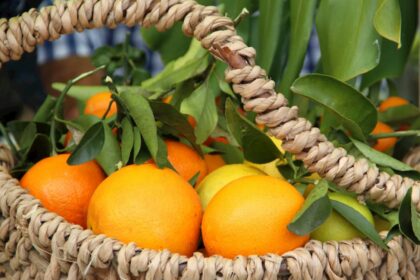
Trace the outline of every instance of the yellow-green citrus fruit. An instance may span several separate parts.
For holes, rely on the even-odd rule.
[[[339,241],[344,240],[350,240],[358,237],[362,238],[365,236],[343,217],[338,213],[333,210],[330,215],[327,219],[321,226],[311,233],[311,238],[314,239],[325,242],[331,240]],[[364,205],[360,204],[355,198],[339,193],[330,193],[329,196],[330,199],[340,202],[352,208],[361,214],[365,218],[374,226],[374,221],[373,216],[369,209]]]
[[[205,177],[202,182],[198,185],[197,189],[200,199],[203,210],[205,210],[208,204],[215,194],[219,191],[225,186],[231,182],[235,180],[246,176],[257,175],[265,175],[263,172],[253,167],[243,164],[232,164],[228,165],[225,165],[215,170]]]

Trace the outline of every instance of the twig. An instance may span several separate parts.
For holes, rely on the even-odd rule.
[[[407,131],[400,131],[388,133],[382,133],[378,134],[370,135],[370,138],[375,139],[379,139],[393,137],[397,137],[416,136],[420,136],[420,130],[411,130]]]

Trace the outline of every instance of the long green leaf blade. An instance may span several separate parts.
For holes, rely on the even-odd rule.
[[[89,128],[83,136],[80,142],[75,149],[66,162],[71,165],[76,165],[84,163],[94,159],[101,151],[104,145],[105,141],[105,137],[104,126],[103,122],[98,122]]]
[[[402,47],[401,46],[401,13],[398,0],[379,0],[379,4],[374,17],[374,26],[378,33],[383,37],[398,44],[398,48]]]

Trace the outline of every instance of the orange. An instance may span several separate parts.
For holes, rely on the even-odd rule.
[[[204,157],[204,161],[205,161],[207,165],[208,173],[209,173],[226,164],[224,160],[220,154],[205,154]]]
[[[389,97],[380,103],[379,108],[379,112],[383,112],[390,108],[405,105],[409,103],[409,101],[401,97],[396,96],[393,96]]]
[[[97,234],[104,234],[126,243],[135,242],[139,247],[160,250],[166,248],[173,252],[189,256],[197,249],[198,244],[202,212],[198,195],[190,185],[180,176],[169,168],[159,169],[153,164],[143,164],[126,166],[115,172],[102,182],[95,192],[91,200],[88,213],[88,226]]]
[[[84,114],[89,115],[94,115],[100,118],[101,118],[106,111],[112,99],[111,97],[111,93],[109,92],[102,92],[96,94],[91,97],[86,101],[86,105],[84,110]],[[117,106],[114,102],[111,106],[110,110],[107,116],[109,117],[117,113]]]
[[[205,211],[202,224],[202,234],[205,247],[210,255],[219,255],[229,258],[233,258],[238,255],[248,256],[256,254],[261,255],[269,253],[281,254],[303,245],[308,241],[309,236],[299,236],[289,231],[287,227],[303,204],[305,199],[295,188],[286,181],[281,179],[262,175],[254,175],[240,178],[228,184],[216,194],[210,202]]]
[[[377,139],[377,141],[373,148],[379,151],[384,152],[395,146],[396,142],[397,142],[397,138],[393,137],[388,137],[390,138],[385,138]],[[371,133],[371,134],[376,135],[374,134],[389,133],[394,132],[394,131],[391,127],[386,124],[382,122],[377,122],[377,124]]]
[[[76,165],[72,166],[67,164],[68,154],[62,154],[60,155],[52,156],[44,159],[38,162],[26,172],[20,182],[22,187],[26,188],[31,194],[39,200],[45,208],[56,213],[72,223],[86,227],[86,221],[88,205],[92,195],[99,184],[105,179],[105,175],[100,167],[94,160],[80,165]]]
[[[182,143],[171,140],[166,140],[165,142],[167,146],[168,159],[169,161],[175,169],[184,179],[188,181],[195,175],[199,172],[199,176],[197,180],[197,185],[207,174],[207,167],[206,163],[195,150],[188,146]]]

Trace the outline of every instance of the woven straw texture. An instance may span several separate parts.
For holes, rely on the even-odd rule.
[[[69,224],[62,218],[44,209],[40,203],[19,186],[19,182],[6,172],[14,162],[8,149],[0,146],[0,279],[420,279],[420,247],[401,237],[396,237],[389,243],[390,251],[385,251],[368,241],[358,239],[344,242],[322,242],[311,241],[301,248],[280,256],[275,255],[240,257],[230,260],[215,256],[206,258],[198,252],[189,258],[165,251],[160,252],[138,248],[133,244],[126,245],[102,235],[93,235],[91,231]],[[186,35],[193,36],[216,57],[227,63],[226,80],[232,83],[234,91],[241,95],[246,110],[257,112],[257,122],[267,126],[271,134],[282,140],[284,149],[296,155],[311,172],[316,172],[344,189],[357,193],[360,199],[368,199],[396,209],[409,188],[413,186],[412,199],[420,213],[420,182],[379,171],[375,165],[364,159],[356,159],[340,148],[336,148],[308,121],[298,116],[298,107],[287,107],[287,101],[281,93],[276,93],[274,82],[268,78],[264,70],[255,64],[255,50],[247,46],[236,33],[232,20],[219,14],[217,8],[201,6],[191,0],[75,0],[71,1],[59,1],[53,6],[38,10],[31,10],[19,17],[0,21],[0,63],[19,59],[23,53],[33,51],[37,44],[56,39],[61,35],[92,28],[107,26],[112,28],[121,23],[128,25],[156,26],[160,31],[170,28],[176,21],[183,21],[183,30]]]

